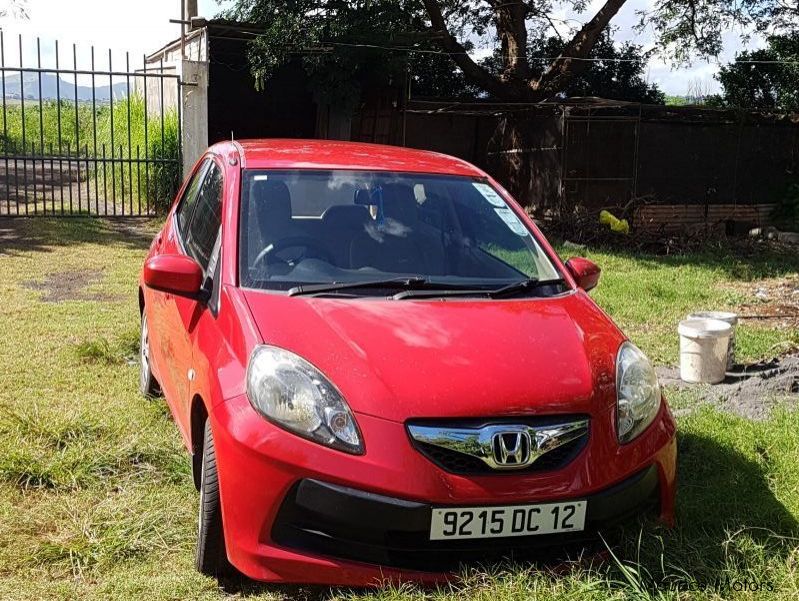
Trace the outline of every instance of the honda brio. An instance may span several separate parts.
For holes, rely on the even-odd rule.
[[[494,179],[465,161],[435,153],[385,146],[327,141],[265,140],[220,143],[210,148],[193,168],[146,257],[139,284],[141,319],[141,391],[150,396],[162,391],[192,459],[193,477],[200,494],[196,563],[202,573],[218,576],[232,569],[263,581],[367,586],[385,580],[436,581],[449,578],[462,563],[525,554],[542,546],[580,544],[604,527],[649,511],[668,524],[673,521],[676,465],[675,425],[650,362],[586,293],[598,283],[599,269],[583,257],[562,262],[524,211]]]

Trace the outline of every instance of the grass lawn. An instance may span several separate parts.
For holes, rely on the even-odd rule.
[[[0,539],[0,599],[152,599],[288,598],[316,595],[320,591],[242,583],[222,590],[192,569],[197,496],[190,482],[188,461],[162,399],[145,400],[137,394],[138,317],[135,292],[138,271],[155,224],[141,230],[100,220],[0,221]],[[670,531],[654,523],[630,526],[607,561],[578,561],[557,566],[497,565],[469,571],[462,583],[425,591],[411,586],[374,591],[322,590],[326,597],[385,600],[436,599],[474,599],[487,600],[644,598],[701,599],[799,597],[799,413],[780,409],[769,421],[753,422],[703,408],[679,420],[680,478],[677,527]],[[735,307],[743,298],[735,283],[797,273],[799,256],[761,256],[744,259],[729,256],[639,257],[618,252],[591,250],[585,254],[599,263],[605,272],[594,297],[656,362],[677,362],[676,321],[690,310]],[[739,336],[739,353],[748,360],[763,358],[797,343],[796,329],[743,327]],[[680,407],[698,402],[694,391],[672,394]]]

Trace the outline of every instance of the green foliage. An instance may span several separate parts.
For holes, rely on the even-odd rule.
[[[723,87],[723,92],[717,104],[727,107],[771,111],[775,110],[788,111],[799,111],[799,37],[793,35],[771,36],[767,39],[768,44],[766,48],[738,53],[735,62],[722,66],[716,77]],[[765,61],[756,63],[742,61]]]
[[[310,77],[315,92],[332,104],[355,105],[363,89],[391,85],[401,86],[406,76],[410,75],[412,96],[469,99],[483,96],[484,92],[465,77],[446,54],[435,53],[438,48],[423,32],[427,29],[426,14],[420,9],[421,3],[394,0],[350,1],[327,2],[313,1],[240,0],[226,16],[260,24],[266,31],[252,42],[249,55],[253,73],[261,86],[282,66],[292,60],[300,60]],[[643,77],[647,56],[639,46],[629,43],[617,47],[606,33],[595,46],[591,56],[623,60],[592,63],[562,91],[567,96],[595,96],[652,103],[663,103],[663,95],[656,87],[648,85]],[[566,44],[559,38],[540,35],[530,37],[531,73],[536,78],[547,65],[538,58],[558,56]],[[453,6],[452,19],[468,14],[473,20],[468,29],[485,33],[490,22],[487,13]],[[483,66],[497,74],[501,71],[501,58],[497,49],[495,56],[483,62]],[[463,44],[468,51],[473,48],[469,40]],[[417,52],[404,52],[403,47]]]
[[[472,96],[491,80],[477,67],[468,77],[459,71],[447,57],[470,51],[478,40],[492,46],[501,54],[501,40],[516,36],[513,24],[498,32],[499,23],[520,22],[499,17],[508,14],[510,5],[522,5],[521,22],[532,48],[545,51],[550,58],[560,56],[558,49],[593,47],[592,56],[626,57],[636,59],[631,62],[594,65],[588,69],[579,61],[557,66],[577,76],[563,89],[531,86],[547,64],[531,64],[533,75],[502,77],[492,89],[496,97],[541,99],[542,94],[596,95],[661,103],[664,99],[659,90],[646,84],[641,75],[646,58],[639,47],[628,43],[617,49],[610,41],[613,25],[598,19],[606,29],[597,41],[588,33],[580,39],[581,25],[573,20],[564,40],[550,37],[556,20],[562,22],[563,13],[584,14],[583,23],[594,17],[593,4],[582,0],[521,0],[517,2],[467,2],[457,0],[234,0],[233,5],[223,16],[260,25],[264,31],[251,43],[249,57],[254,76],[261,86],[281,67],[293,60],[301,61],[311,78],[311,84],[318,95],[339,106],[354,106],[366,86],[398,85],[410,69],[417,95],[457,98]],[[733,3],[726,0],[671,0],[640,11],[639,29],[654,31],[656,48],[679,64],[687,62],[696,55],[715,58],[723,48],[723,34],[738,30],[743,39],[751,29],[775,31],[796,27],[797,9],[779,0],[748,0]],[[435,31],[425,5],[434,5],[443,16],[446,33]],[[458,39],[463,49],[449,55],[448,36]],[[618,7],[605,7],[604,12],[611,20]],[[437,50],[445,53],[426,56],[415,51]],[[559,76],[548,84],[562,86]]]
[[[407,53],[403,52],[388,52],[370,45],[397,46],[396,36],[409,32],[419,31],[424,27],[418,3],[412,0],[331,1],[323,0],[240,0],[226,13],[228,17],[260,25],[264,30],[251,43],[249,53],[251,69],[258,85],[263,86],[278,69],[293,60],[299,60],[310,77],[312,90],[331,104],[351,107],[358,103],[362,89],[401,83],[408,69]]]
[[[170,109],[164,113],[162,134],[160,115],[146,115],[144,99],[138,95],[113,104],[113,132],[111,126],[111,112],[97,123],[98,146],[106,145],[107,155],[125,159],[148,158],[159,162],[142,165],[123,162],[105,166],[105,177],[108,182],[114,182],[116,189],[113,193],[129,202],[132,190],[133,198],[147,199],[159,214],[168,210],[180,181],[182,167],[179,163],[180,153],[179,126],[176,110]]]
[[[42,103],[41,111],[38,102],[28,102],[24,108],[24,137],[23,133],[23,106],[17,102],[7,104],[5,115],[0,114],[0,148],[3,152],[15,154],[47,154],[58,153],[60,148],[64,154],[76,152],[78,146],[83,150],[85,144],[92,144],[92,129],[93,113],[99,120],[107,116],[108,108],[99,106],[95,114],[90,104],[79,103],[76,111],[74,102],[47,100]]]
[[[35,156],[65,156],[117,160],[113,163],[99,164],[97,170],[83,175],[89,182],[89,188],[93,191],[96,180],[100,201],[115,199],[128,205],[135,199],[141,199],[144,209],[148,198],[151,208],[163,213],[172,201],[181,174],[179,128],[177,110],[167,110],[163,117],[163,136],[160,114],[146,115],[144,98],[139,95],[113,102],[113,111],[110,104],[98,104],[94,110],[90,103],[52,100],[43,101],[40,109],[38,102],[25,103],[23,137],[23,112],[21,103],[7,104],[5,116],[0,112],[0,150],[7,153]],[[134,163],[137,157],[155,160],[146,166]]]
[[[690,104],[688,96],[670,95],[666,95],[664,99],[664,104],[670,106],[685,106]]]

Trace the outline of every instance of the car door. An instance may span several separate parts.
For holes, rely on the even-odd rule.
[[[213,289],[213,267],[211,260],[220,229],[222,204],[223,176],[222,168],[215,160],[211,160],[200,185],[194,209],[186,231],[180,235],[181,250],[196,261],[203,269],[204,286],[209,292]],[[187,444],[190,438],[190,429],[191,383],[195,376],[192,366],[192,340],[199,318],[206,309],[206,302],[184,297],[173,296],[167,304],[168,319],[172,321],[168,331],[177,333],[172,343],[173,351],[174,390],[173,411]]]
[[[173,331],[177,321],[170,316],[174,309],[174,296],[163,292],[147,289],[145,291],[149,329],[150,348],[156,376],[166,399],[171,407],[177,396],[176,387],[180,374],[176,372],[174,362],[176,351],[175,342],[180,336],[180,332]],[[173,212],[159,235],[156,248],[158,254],[184,254],[181,238],[187,233],[201,185],[211,160],[206,158],[196,166]]]
[[[213,274],[214,268],[211,261],[219,233],[222,215],[223,172],[221,166],[213,159],[208,167],[202,182],[187,234],[183,239],[184,251],[198,263],[203,270],[204,288],[211,293],[213,286]],[[182,377],[176,380],[176,413],[180,421],[180,427],[188,443],[191,433],[190,409],[191,405],[191,383],[196,376],[192,367],[192,341],[198,321],[207,307],[206,302],[183,297],[174,297],[175,310],[174,315],[178,321],[179,329],[184,335],[176,344],[175,364],[176,370]]]

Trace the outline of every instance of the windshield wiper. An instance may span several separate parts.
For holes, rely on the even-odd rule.
[[[309,295],[353,289],[373,289],[377,288],[398,289],[408,290],[428,284],[428,280],[424,277],[412,276],[414,277],[395,278],[379,280],[373,280],[349,282],[335,282],[327,284],[320,284],[298,285],[288,290],[288,296]]]
[[[564,280],[560,278],[545,280],[540,280],[536,278],[532,278],[510,284],[500,288],[489,291],[488,296],[491,298],[500,298],[508,296],[512,296],[519,293],[526,292],[533,289],[551,285],[560,285],[564,284]]]
[[[500,298],[513,296],[520,293],[524,293],[536,288],[552,285],[563,285],[565,281],[561,278],[546,280],[539,280],[535,278],[531,278],[493,289],[465,289],[443,290],[424,289],[422,290],[407,290],[399,292],[391,298],[398,300],[413,298],[428,298],[462,296],[479,296],[491,298]]]

